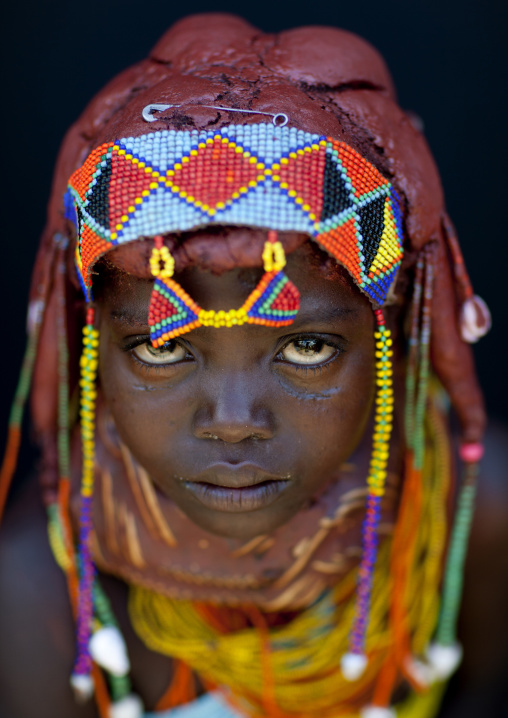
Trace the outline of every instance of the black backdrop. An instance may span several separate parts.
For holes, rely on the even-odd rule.
[[[202,0],[182,7],[164,0],[73,0],[11,0],[3,21],[1,79],[3,99],[1,164],[4,183],[1,217],[1,272],[0,293],[2,324],[0,430],[3,437],[23,350],[26,303],[31,266],[44,219],[54,160],[63,134],[94,94],[118,71],[144,57],[163,31],[173,22],[188,13],[216,10],[239,13],[267,32],[308,24],[335,25],[361,34],[382,52],[394,76],[401,105],[418,113],[425,123],[425,131],[441,171],[450,213],[456,224],[475,290],[489,302],[494,315],[494,331],[475,348],[480,377],[485,390],[490,414],[504,419],[507,415],[508,383],[506,298],[508,286],[508,244],[505,226],[507,158],[505,109],[507,4],[501,0],[396,0],[312,3],[260,0],[241,6],[228,0]],[[23,455],[20,474],[27,470],[31,455],[27,448]]]

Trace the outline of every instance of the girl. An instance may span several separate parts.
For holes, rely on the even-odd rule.
[[[488,330],[488,309],[472,292],[451,223],[445,213],[439,178],[423,137],[396,104],[391,79],[379,54],[359,38],[340,30],[303,28],[268,37],[234,16],[191,17],[168,30],[147,59],[117,77],[91,103],[64,141],[57,167],[48,222],[35,269],[29,316],[29,343],[15,405],[0,487],[4,498],[15,463],[22,409],[32,374],[32,415],[44,458],[40,473],[51,555],[31,488],[5,520],[2,571],[2,709],[11,716],[142,716],[146,710],[183,716],[416,716],[435,716],[445,683],[462,658],[455,628],[485,415],[468,345]],[[462,478],[455,480],[446,415],[450,400],[461,423]],[[75,655],[71,613],[77,626]]]

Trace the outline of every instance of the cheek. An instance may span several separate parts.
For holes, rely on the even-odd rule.
[[[105,400],[111,413],[119,436],[137,458],[143,463],[146,458],[155,456],[157,449],[168,445],[171,436],[178,428],[185,425],[186,419],[184,407],[188,406],[179,389],[171,390],[169,379],[165,388],[152,385],[147,381],[133,374],[130,365],[131,360],[104,336],[101,340],[99,363],[99,372],[101,393]]]
[[[375,375],[372,342],[368,336],[364,350],[356,352],[345,360],[338,371],[333,388],[329,387],[318,393],[297,396],[296,392],[281,405],[284,409],[283,419],[292,425],[293,440],[298,444],[296,450],[305,466],[303,473],[315,487],[326,481],[354,453],[363,437],[371,414],[375,392]],[[287,386],[284,386],[285,393],[289,394]]]

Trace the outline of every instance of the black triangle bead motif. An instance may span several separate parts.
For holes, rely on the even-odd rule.
[[[349,208],[353,206],[350,193],[346,186],[345,181],[340,171],[339,165],[332,155],[326,152],[323,186],[323,208],[321,214],[321,221],[331,218]]]
[[[368,272],[377,254],[384,229],[384,215],[385,197],[378,197],[358,210],[361,231],[363,239],[362,245],[362,252],[365,257],[364,264],[365,272]]]
[[[109,157],[105,160],[106,166],[101,168],[101,171],[92,190],[87,207],[87,210],[91,217],[104,227],[109,227],[109,188],[112,170],[111,159]]]

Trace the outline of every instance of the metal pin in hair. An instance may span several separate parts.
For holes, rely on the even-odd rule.
[[[288,122],[288,116],[284,113],[273,113],[255,110],[251,110],[219,106],[209,105],[196,105],[197,107],[201,107],[239,113],[262,115],[271,117],[274,126],[284,127]],[[142,112],[143,119],[148,122],[153,122],[158,119],[152,114],[155,112],[161,112],[168,109],[181,107],[183,105],[161,104],[156,103],[145,106]]]

